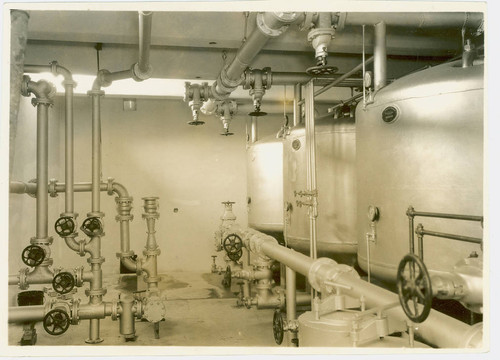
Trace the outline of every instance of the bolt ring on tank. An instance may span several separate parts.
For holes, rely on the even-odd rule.
[[[45,252],[42,247],[41,247],[37,245],[30,245],[23,250],[22,255],[22,260],[25,265],[33,267],[41,264],[45,258]]]
[[[401,261],[398,267],[397,276],[397,285],[399,298],[402,308],[409,319],[416,323],[420,323],[426,320],[430,312],[432,303],[432,293],[431,280],[427,268],[421,259],[414,254],[407,254]],[[418,304],[422,304],[423,308],[420,310]]]
[[[243,244],[242,239],[236,234],[230,234],[224,239],[223,243],[223,247],[227,254],[236,254],[240,252],[242,248]]]

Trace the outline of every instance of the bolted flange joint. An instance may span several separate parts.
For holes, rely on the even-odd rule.
[[[89,257],[87,260],[88,263],[91,264],[101,264],[105,262],[105,258],[101,256],[102,257],[95,258]]]
[[[151,64],[148,64],[148,67],[146,71],[141,71],[140,66],[139,68],[139,63],[135,63],[132,67],[133,79],[138,82],[146,80],[150,78],[151,78],[153,72],[153,68]]]

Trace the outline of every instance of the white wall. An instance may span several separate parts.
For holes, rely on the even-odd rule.
[[[133,213],[135,217],[131,225],[131,248],[141,255],[146,236],[146,227],[142,217],[142,196],[160,196],[160,218],[157,224],[157,238],[162,251],[159,263],[159,272],[172,270],[191,271],[209,271],[213,249],[213,234],[217,227],[223,210],[222,201],[236,201],[234,211],[242,225],[246,225],[247,218],[246,209],[245,115],[237,116],[230,125],[235,136],[220,136],[221,124],[215,117],[205,117],[206,124],[198,127],[187,125],[191,110],[180,100],[137,99],[137,112],[122,111],[122,99],[103,97],[102,102],[102,125],[103,179],[111,177],[126,186],[134,201]],[[26,195],[10,194],[9,273],[14,274],[23,266],[20,260],[20,253],[35,233],[35,199]],[[12,180],[27,181],[35,177],[36,165],[36,109],[31,106],[28,99],[22,99],[21,104]],[[75,182],[91,181],[91,99],[85,96],[75,98]],[[50,112],[49,177],[64,182],[64,111],[62,97],[57,97],[55,106]],[[119,267],[115,254],[119,249],[119,227],[114,218],[116,214],[114,197],[102,192],[101,199],[106,234],[102,241],[103,255],[106,259],[102,269],[106,272],[118,273]],[[64,209],[64,193],[55,198],[49,198],[49,232],[54,237],[53,254],[55,266],[68,267],[87,265],[85,259],[70,251],[53,230],[53,224]],[[90,210],[90,193],[75,193],[75,211],[79,213],[79,224]],[[260,135],[269,134],[278,131],[283,116],[268,116],[259,122]],[[80,239],[85,235],[80,230]]]

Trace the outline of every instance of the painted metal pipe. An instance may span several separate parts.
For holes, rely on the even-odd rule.
[[[290,323],[296,320],[297,316],[296,315],[296,272],[286,266],[286,310],[287,322]],[[296,332],[289,331],[288,334],[289,342],[289,346],[299,346],[296,340],[297,336]],[[310,304],[310,298],[308,302]]]
[[[37,186],[36,199],[36,209],[37,213],[36,220],[36,239],[46,239],[48,236],[48,112],[49,104],[40,103],[37,107],[37,182],[41,185]]]
[[[422,225],[422,227],[417,226],[416,234],[420,236],[427,235],[428,235],[436,237],[445,238],[455,240],[472,243],[478,244],[482,244],[483,240],[480,238],[471,237],[467,236],[453,234],[438,232],[429,230],[425,230]]]
[[[17,132],[17,127],[21,88],[23,81],[23,70],[28,33],[29,12],[21,10],[14,9],[10,11],[10,72],[10,103],[9,122],[10,126],[9,145],[9,174],[11,174],[14,161],[15,145],[15,140]]]
[[[305,73],[287,72],[272,72],[272,85],[288,85],[305,84],[313,78],[315,79],[315,84],[321,86],[326,85],[340,77],[344,74],[336,74],[328,76],[313,77]],[[362,87],[362,78],[347,77],[340,82],[335,86],[339,87]]]
[[[152,30],[152,19],[153,13],[149,11],[139,11],[139,51],[138,68],[141,73],[147,73],[150,69],[150,64],[149,60],[150,56],[151,36]]]
[[[43,320],[46,313],[46,305],[34,305],[32,306],[23,306],[9,307],[8,312],[8,323],[15,323],[34,322]]]
[[[475,221],[482,222],[484,218],[483,216],[466,215],[456,214],[440,213],[426,212],[416,211],[410,206],[407,211],[407,215],[410,217],[414,217],[418,216],[423,217],[427,217],[440,218],[449,219],[462,220]]]
[[[293,125],[294,127],[298,126],[301,122],[302,114],[301,110],[301,106],[299,104],[302,98],[302,86],[299,82],[294,85],[294,91],[293,112]]]
[[[252,229],[242,229],[235,225],[226,230],[225,234],[238,234],[241,238],[245,247],[260,256],[268,257],[283,263],[295,271],[307,277],[310,283],[320,292],[320,285],[327,281],[342,287],[342,293],[355,298],[364,298],[366,306],[370,308],[392,304],[399,302],[398,295],[365,281],[354,275],[356,270],[348,266],[336,264],[332,259],[322,258],[314,260],[302,254],[279,245],[276,239]],[[477,339],[482,337],[482,327],[477,324],[473,327],[432,309],[426,321],[418,325],[416,333],[432,345],[443,348],[481,347],[483,343]],[[407,318],[400,306],[385,311],[388,316],[402,322],[406,322]]]
[[[374,26],[375,30],[374,55],[374,86],[375,92],[387,84],[387,60],[386,37],[386,25],[383,21],[378,23]]]
[[[134,301],[133,297],[129,296],[123,296],[120,301],[122,309],[120,316],[120,334],[126,337],[126,338],[135,337],[135,322],[133,309]]]
[[[323,93],[331,88],[336,86],[343,81],[362,69],[363,67],[363,63],[361,63],[348,72],[341,76],[331,83],[323,87],[316,91],[315,90],[314,96],[317,96]],[[373,56],[366,60],[364,64],[366,65],[371,63],[374,59],[374,57]]]
[[[215,98],[223,100],[228,97],[229,94],[236,89],[241,82],[243,73],[267,42],[270,38],[280,36],[288,27],[288,25],[294,22],[298,19],[298,13],[292,12],[268,12],[257,14],[256,23],[256,27],[239,49],[233,60],[226,66],[220,72],[216,82],[212,86],[212,94]]]

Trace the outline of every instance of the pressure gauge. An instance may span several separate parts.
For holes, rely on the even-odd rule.
[[[372,84],[372,80],[373,80],[372,72],[368,71],[366,73],[365,71],[364,80],[363,78],[364,86],[365,88],[369,88]]]
[[[378,207],[371,205],[368,208],[367,214],[368,218],[371,222],[377,221],[379,218],[379,211]]]

